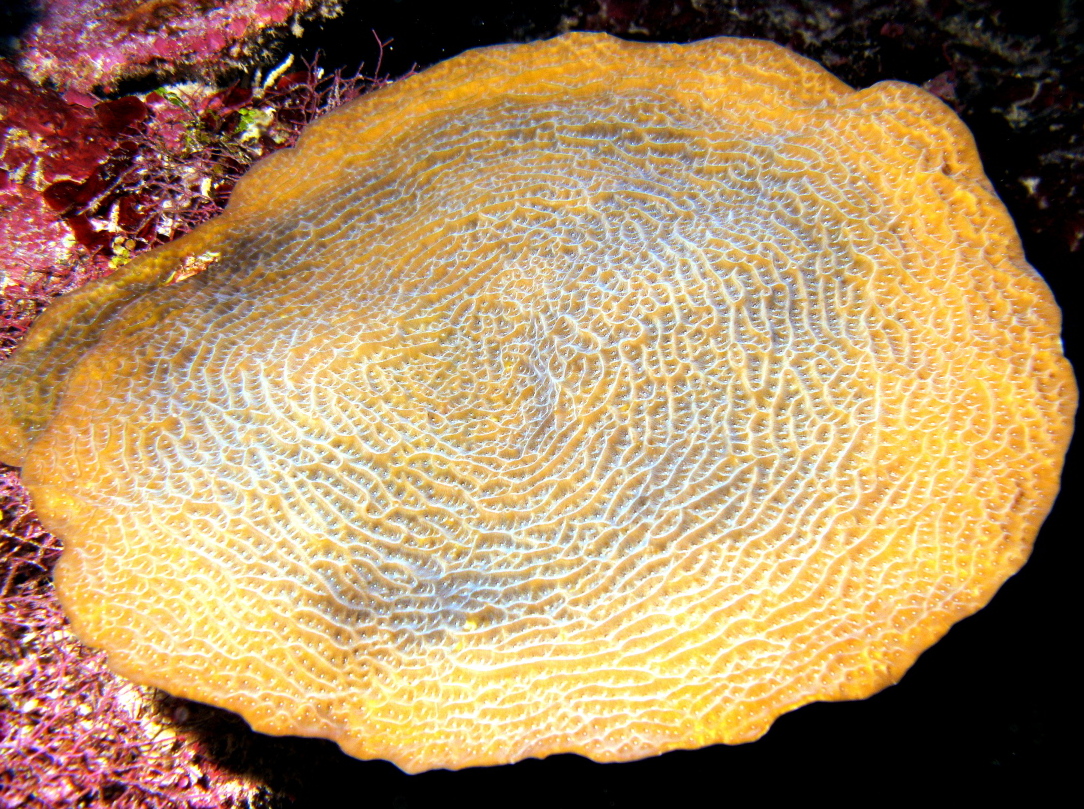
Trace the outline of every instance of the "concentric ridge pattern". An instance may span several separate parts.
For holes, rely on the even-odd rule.
[[[892,682],[956,620],[980,608],[1024,560],[1055,493],[1076,395],[1049,290],[1025,262],[1011,222],[988,186],[966,128],[929,94],[892,82],[855,93],[811,63],[768,43],[718,38],[689,46],[636,45],[582,33],[543,43],[474,51],[356,102],[310,128],[299,147],[256,166],[224,216],[50,311],[6,369],[5,453],[20,464],[42,518],[67,544],[56,583],[76,632],[130,678],[236,711],[263,732],[331,736],[354,756],[387,758],[408,770],[496,763],[572,750],[600,760],[628,760],[673,748],[756,739],[778,714],[813,700],[862,698]]]

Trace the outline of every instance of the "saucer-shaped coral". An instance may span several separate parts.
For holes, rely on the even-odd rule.
[[[675,748],[757,739],[779,714],[811,701],[862,698],[891,683],[956,620],[979,609],[1022,563],[1056,492],[1077,393],[1059,342],[1060,315],[1045,284],[1025,262],[1013,225],[985,179],[968,130],[932,95],[896,82],[854,92],[815,65],[771,43],[719,38],[685,46],[632,44],[581,33],[542,43],[473,51],[359,100],[309,127],[297,148],[260,162],[240,184],[226,214],[53,306],[3,370],[2,456],[19,465],[44,523],[66,542],[56,585],[75,632],[128,678],[239,712],[259,731],[332,737],[352,756],[387,758],[407,770],[499,763],[571,750],[598,760],[627,760]]]

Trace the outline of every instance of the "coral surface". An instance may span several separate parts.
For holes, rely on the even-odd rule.
[[[389,759],[408,771],[501,763],[568,752],[619,762],[674,749],[758,739],[780,714],[815,700],[861,699],[894,682],[951,624],[981,608],[1023,563],[1056,491],[1077,396],[1050,292],[1025,262],[1013,225],[985,179],[969,134],[945,105],[911,85],[883,84],[857,94],[812,62],[765,41],[718,38],[684,46],[629,43],[601,34],[576,33],[541,43],[473,51],[358,101],[306,129],[298,149],[271,157],[237,184],[226,213],[47,310],[0,372],[0,458],[19,466],[44,524],[65,539],[55,583],[77,634],[131,680],[238,712],[261,732],[332,737],[352,756]]]

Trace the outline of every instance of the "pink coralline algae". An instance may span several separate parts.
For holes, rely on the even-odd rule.
[[[260,32],[269,27],[282,26],[304,12],[332,17],[340,8],[336,0],[42,0],[41,17],[23,39],[21,67],[31,79],[41,82],[48,80],[63,89],[87,91],[96,87],[112,88],[118,80],[152,72],[159,66],[218,67],[238,62]]]
[[[128,98],[102,102],[75,94],[66,99],[27,80],[8,63],[0,59],[0,296],[9,301],[18,300],[18,305],[5,305],[0,318],[0,349],[7,348],[13,331],[24,325],[46,299],[75,287],[108,269],[107,264],[86,261],[89,243],[100,238],[86,216],[75,210],[72,195],[102,187],[110,166],[115,164],[119,140],[146,115],[140,99]]]

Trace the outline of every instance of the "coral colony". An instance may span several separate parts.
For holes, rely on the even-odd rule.
[[[236,712],[263,733],[326,736],[357,758],[386,758],[408,772],[503,763],[571,751],[601,761],[627,761],[673,749],[757,739],[780,714],[815,700],[861,699],[892,683],[955,621],[978,610],[1023,563],[1056,491],[1077,397],[1051,292],[1025,262],[1014,226],[986,180],[967,128],[942,104],[914,85],[886,82],[856,93],[816,64],[765,40],[718,38],[682,45],[632,43],[582,31],[545,41],[469,51],[310,125],[301,146],[241,179],[226,212],[47,312],[0,371],[0,458],[19,467],[43,522],[65,538],[54,579],[76,634],[130,679]],[[219,158],[274,132],[272,111],[247,106]],[[181,148],[200,139],[166,114],[161,139]],[[97,198],[89,191],[63,200],[72,212]]]
[[[152,247],[169,242],[219,214],[236,182],[253,160],[295,142],[302,126],[381,81],[342,77],[290,58],[271,68],[266,46],[270,38],[336,12],[337,0],[37,0],[42,14],[20,39],[18,57],[0,61],[0,362],[12,352],[39,313],[58,296],[127,266]],[[249,768],[223,765],[221,724],[242,721],[115,677],[104,665],[104,655],[77,642],[59,606],[50,577],[60,553],[60,542],[39,524],[16,469],[0,467],[0,807],[231,807],[266,805],[272,796],[266,775],[242,776]],[[1031,39],[1011,38],[1005,59],[997,24],[983,50],[972,39],[932,60],[943,72],[925,86],[973,113],[989,107],[1010,123],[1054,133],[1073,117],[1074,94],[1063,92],[1052,50],[1032,51]],[[737,33],[785,40],[819,20],[828,26],[805,52],[834,69],[847,63],[859,77],[854,59],[882,57],[884,48],[836,48],[837,40],[866,43],[866,34],[899,45],[895,71],[917,40],[939,52],[970,12],[948,15],[942,30],[929,21],[885,21],[897,6],[882,2],[847,41],[832,18],[782,15],[785,31],[765,24],[750,32],[715,19],[709,31],[687,26],[685,34]],[[1029,168],[1002,188],[1025,187],[1036,211],[1029,230],[1046,230],[1078,249],[1083,231],[1078,210],[1048,204],[1078,180],[1061,136],[1052,135]],[[635,14],[665,10],[669,21],[679,4],[608,3],[598,17],[568,17],[565,27],[603,26],[624,34],[643,31]],[[1033,532],[1031,524],[1022,528],[988,589],[1021,562]],[[500,615],[480,611],[462,623],[468,633]],[[1071,380],[1062,377],[1057,388],[1064,411]],[[412,767],[462,765],[437,758]],[[976,96],[975,87],[988,85],[1002,95]],[[254,748],[273,741],[261,737],[244,755],[259,758]],[[668,30],[662,21],[649,32],[660,39]],[[128,79],[139,80],[138,94],[125,88]],[[785,0],[764,6],[769,17]],[[900,615],[904,632],[911,617]]]
[[[89,51],[80,74],[56,70],[65,49],[77,46],[62,33],[80,27],[75,12],[93,15],[95,4],[64,1],[49,4],[42,24],[33,30],[21,69],[0,58],[0,357],[6,357],[48,300],[105,275],[146,249],[181,234],[220,211],[237,177],[258,157],[292,144],[304,124],[381,82],[356,75],[348,78],[291,60],[221,88],[207,82],[166,85],[154,91],[106,100],[89,89],[146,68],[147,59],[158,58],[149,31],[126,65],[104,64]],[[117,678],[105,668],[102,655],[80,645],[70,634],[49,580],[60,546],[37,522],[15,470],[0,466],[0,714],[0,807],[108,806],[211,807],[249,805],[262,788],[213,764],[194,742],[179,738],[156,719],[164,709],[175,726],[194,719],[183,701],[150,699],[152,693]],[[109,10],[159,14],[163,26],[182,25],[191,32],[207,29],[198,2],[112,3]],[[256,14],[262,26],[290,20],[290,14],[311,2],[240,2],[221,4],[230,15]],[[191,52],[207,62],[219,41],[199,40]],[[67,89],[55,89],[33,82],[27,74],[49,78]],[[118,26],[136,18],[113,19]]]

